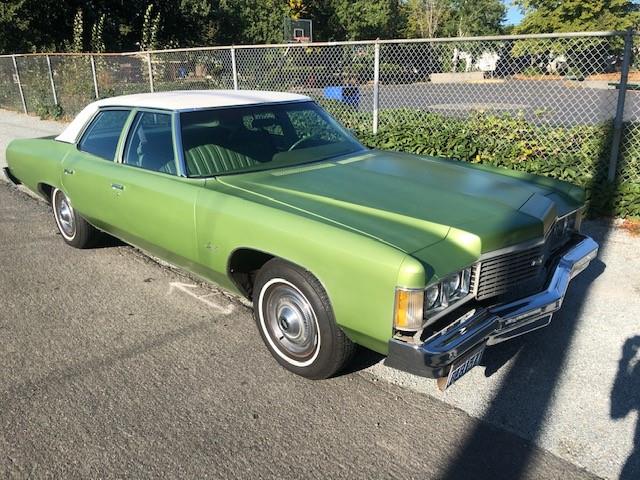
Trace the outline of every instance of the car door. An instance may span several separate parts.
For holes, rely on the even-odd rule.
[[[75,209],[92,224],[101,229],[118,235],[118,218],[114,209],[114,184],[118,185],[119,166],[115,161],[120,141],[131,114],[131,109],[102,109],[92,119],[76,145],[76,150],[72,152],[63,160],[62,187]]]
[[[117,166],[120,171],[113,180],[116,185],[114,192],[116,198],[114,211],[117,215],[121,238],[175,264],[191,269],[195,267],[197,256],[194,211],[197,194],[205,180],[191,179],[176,175],[178,171],[173,136],[173,115],[167,112],[148,110],[136,110],[134,114],[123,146],[121,159]]]

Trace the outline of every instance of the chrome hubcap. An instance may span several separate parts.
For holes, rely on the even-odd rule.
[[[60,227],[64,234],[69,237],[73,236],[75,231],[73,210],[65,196],[61,194],[58,194],[57,199],[57,204],[56,206],[58,215],[58,219]]]
[[[304,358],[310,356],[315,351],[317,343],[317,322],[312,307],[303,295],[290,285],[279,283],[271,286],[266,293],[263,306],[267,333],[272,339],[286,354],[296,358]]]

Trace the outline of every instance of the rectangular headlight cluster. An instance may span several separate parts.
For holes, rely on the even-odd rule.
[[[396,288],[394,324],[396,329],[406,331],[417,331],[421,329],[427,319],[467,296],[470,292],[471,276],[471,266],[454,274],[448,276],[440,282],[429,286],[425,289],[410,289]]]
[[[429,317],[468,295],[470,291],[471,275],[471,269],[470,267],[451,275],[450,275],[440,282],[430,286],[425,291],[425,316]]]

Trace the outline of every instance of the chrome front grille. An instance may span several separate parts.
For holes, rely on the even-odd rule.
[[[480,264],[477,282],[476,299],[481,300],[497,297],[502,301],[510,299],[520,298],[540,291],[544,286],[547,276],[547,270],[560,250],[572,239],[572,232],[579,230],[579,212],[577,211],[557,220],[546,234],[544,243],[531,247],[514,251],[483,260]]]
[[[545,245],[539,245],[528,249],[504,254],[486,260],[481,263],[476,298],[480,300],[507,294],[510,296],[525,295],[532,293],[537,289],[542,287],[546,276],[546,272],[544,263]]]

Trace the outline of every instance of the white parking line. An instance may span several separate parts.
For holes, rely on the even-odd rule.
[[[231,304],[225,307],[209,299],[205,298],[211,295],[211,293],[201,296],[192,290],[199,287],[197,285],[178,282],[170,282],[169,287],[169,295],[175,290],[178,290],[183,292],[195,299],[201,302],[223,314],[231,314],[235,309],[234,305]]]

